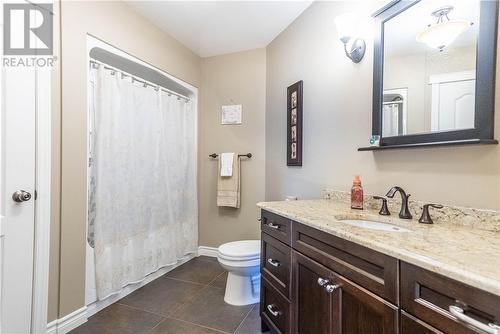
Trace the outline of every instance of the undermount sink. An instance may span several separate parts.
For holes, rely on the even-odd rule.
[[[341,219],[340,222],[353,226],[369,229],[382,231],[393,232],[411,232],[411,230],[390,224],[379,222],[367,220],[357,219]]]

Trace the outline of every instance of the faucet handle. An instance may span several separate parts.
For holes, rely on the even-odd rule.
[[[422,214],[419,220],[419,223],[428,224],[433,224],[433,221],[430,215],[429,211],[429,207],[440,209],[444,208],[443,207],[443,205],[437,204],[424,204]]]
[[[382,200],[382,206],[379,212],[380,215],[390,215],[390,213],[388,209],[387,203],[387,199],[385,197],[377,196],[373,196],[373,200],[374,199]]]

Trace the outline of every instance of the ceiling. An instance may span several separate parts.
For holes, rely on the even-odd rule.
[[[265,47],[281,32],[289,25],[310,5],[313,1],[140,1],[126,0],[132,7],[164,31],[171,35],[199,56],[206,57]]]

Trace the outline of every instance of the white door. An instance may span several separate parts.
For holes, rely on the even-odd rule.
[[[472,71],[459,72],[437,75],[432,78],[432,104],[431,125],[432,131],[441,131],[465,129],[470,129],[474,128],[475,92],[475,73]]]
[[[0,141],[0,282],[1,286],[0,295],[0,334],[30,333],[32,300],[34,227],[34,216],[35,202],[34,197],[35,177],[35,73],[32,68],[22,67],[16,68],[2,67],[0,75],[1,94]]]
[[[474,128],[474,115],[475,93],[475,80],[470,80],[466,81],[462,81],[440,84],[439,119],[439,130],[448,130],[469,129]]]

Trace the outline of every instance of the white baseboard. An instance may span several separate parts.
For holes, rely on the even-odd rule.
[[[57,330],[57,320],[55,320],[47,324],[47,334],[56,334]]]
[[[87,321],[87,307],[85,306],[67,315],[60,319],[55,320],[47,324],[47,334],[65,334],[69,332],[79,326],[83,324]]]
[[[199,246],[198,249],[198,255],[201,256],[217,257],[218,255],[218,249],[217,247]]]

